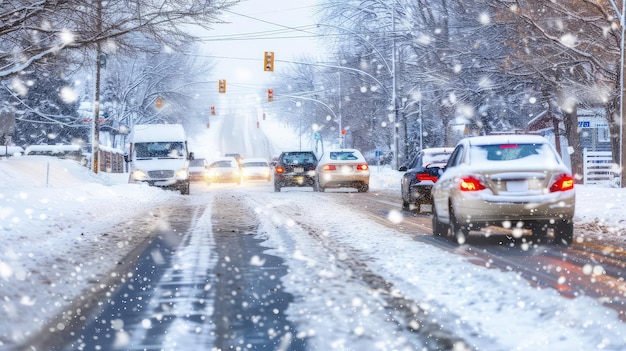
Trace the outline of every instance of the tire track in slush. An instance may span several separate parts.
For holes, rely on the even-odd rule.
[[[306,351],[306,339],[298,337],[299,333],[295,326],[287,320],[285,313],[294,296],[285,292],[280,279],[287,274],[287,268],[281,258],[264,253],[268,248],[260,245],[264,240],[255,238],[258,222],[251,211],[241,211],[245,206],[231,192],[215,192],[212,221],[217,253],[219,257],[215,271],[215,298],[213,322],[215,326],[216,341],[214,346],[219,350],[236,350],[244,347],[264,351]]]
[[[332,260],[338,271],[351,272],[350,277],[362,284],[375,296],[383,299],[384,303],[379,304],[386,310],[385,322],[393,323],[393,327],[400,331],[399,335],[414,335],[417,343],[421,345],[420,349],[433,351],[462,349],[467,350],[472,349],[463,338],[458,336],[458,330],[452,330],[454,326],[449,327],[440,320],[435,320],[421,307],[422,301],[415,301],[399,293],[392,283],[370,269],[368,263],[369,259],[364,254],[353,248],[339,245],[314,224],[310,224],[296,214],[304,212],[295,203],[272,206],[272,209],[294,222],[289,226],[302,228],[326,252],[329,257],[342,257],[342,260]],[[263,207],[262,199],[250,198],[249,202],[256,202],[258,207]]]

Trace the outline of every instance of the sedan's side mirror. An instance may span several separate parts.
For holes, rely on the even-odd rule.
[[[193,152],[189,152],[188,159],[189,160],[193,160],[194,158],[194,154]]]

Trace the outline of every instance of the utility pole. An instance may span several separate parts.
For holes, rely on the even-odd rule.
[[[100,108],[99,104],[100,96],[100,88],[102,56],[101,42],[98,40],[96,44],[97,45],[96,56],[96,73],[94,95],[94,102],[93,107],[94,111],[93,122],[92,145],[92,166],[93,172],[97,174],[99,170],[99,114]],[[97,0],[97,36],[100,36],[102,29],[102,0]]]
[[[341,79],[341,73],[339,70],[338,74],[339,78],[338,90],[339,94],[338,107],[338,116],[339,134],[340,148],[344,148],[344,134],[341,132],[343,131],[342,116],[341,112],[342,106],[342,100]]]
[[[394,136],[393,134],[394,142],[393,144],[395,149],[394,152],[395,164],[394,168],[397,169],[399,168],[399,160],[400,162],[399,153],[400,148],[399,145],[399,128],[396,86],[396,53],[395,30],[396,30],[395,23],[395,0],[392,0],[391,12],[392,24],[392,32],[391,34],[392,44],[392,100],[394,131]]]

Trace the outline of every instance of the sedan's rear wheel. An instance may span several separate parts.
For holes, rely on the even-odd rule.
[[[369,188],[368,184],[360,184],[357,188],[358,192],[366,192],[370,189]]]
[[[463,225],[456,217],[451,207],[450,209],[450,227],[451,233],[456,240],[458,244],[464,244],[469,236],[469,225],[467,224]]]
[[[434,205],[432,205],[432,227],[433,235],[436,236],[444,236],[444,237],[448,235],[448,225],[439,221]]]

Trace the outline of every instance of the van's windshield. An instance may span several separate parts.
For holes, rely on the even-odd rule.
[[[184,145],[182,142],[145,142],[143,143],[136,143],[135,148],[136,158],[139,159],[164,158],[185,158]]]

